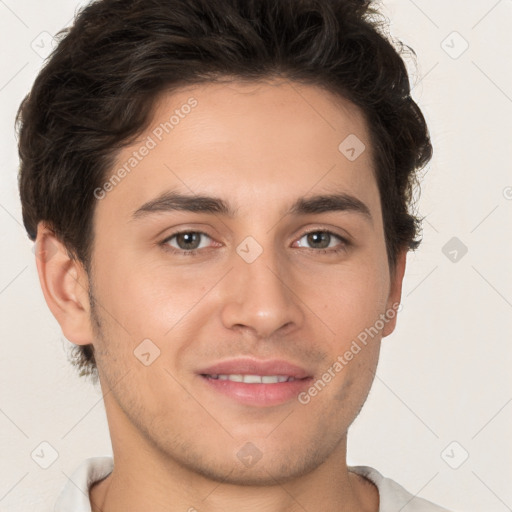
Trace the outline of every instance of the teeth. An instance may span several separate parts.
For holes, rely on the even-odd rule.
[[[295,379],[291,377],[281,376],[262,376],[262,382],[265,383],[278,383],[295,380]]]
[[[210,378],[221,380],[228,380],[236,382],[241,382],[251,384],[271,384],[280,383],[288,381],[293,381],[296,379],[292,377],[282,376],[270,376],[250,375],[232,374],[228,375],[222,374],[217,375],[209,375]]]
[[[257,383],[262,383],[262,377],[261,377],[257,375],[247,375],[243,376],[243,382],[246,383],[252,384]]]

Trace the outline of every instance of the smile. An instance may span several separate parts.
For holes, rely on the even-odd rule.
[[[253,375],[231,374],[216,374],[212,375],[204,375],[208,378],[219,380],[228,380],[234,382],[239,382],[249,384],[274,384],[286,382],[290,382],[296,380],[294,377],[279,375]]]

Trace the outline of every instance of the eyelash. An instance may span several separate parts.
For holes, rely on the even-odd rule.
[[[315,229],[303,233],[299,240],[305,236],[312,233],[325,233],[338,239],[341,243],[335,248],[325,249],[305,248],[310,251],[322,254],[337,254],[346,250],[351,244],[347,239],[327,229]],[[206,236],[208,238],[212,239],[208,234],[201,231],[185,230],[176,232],[167,237],[159,244],[165,249],[175,254],[187,256],[196,256],[203,249],[193,249],[189,250],[177,249],[169,245],[169,241],[181,234],[190,234],[192,233]]]

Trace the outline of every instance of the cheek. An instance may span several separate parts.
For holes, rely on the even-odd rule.
[[[380,266],[373,263],[373,265],[366,265],[356,268],[345,269],[341,268],[334,272],[327,273],[314,279],[306,278],[302,283],[302,296],[306,302],[322,321],[329,326],[339,341],[345,342],[357,336],[359,332],[373,325],[379,317],[385,310],[387,302],[389,283],[386,273]]]
[[[183,322],[189,313],[195,309],[205,296],[215,285],[219,278],[218,267],[214,272],[191,265],[187,267],[183,265],[172,268],[159,262],[147,261],[141,262],[131,261],[127,258],[119,258],[116,263],[110,270],[105,266],[97,276],[98,283],[97,292],[102,298],[104,307],[114,322],[114,328],[120,331],[126,331],[136,337],[161,339],[176,327],[181,329]]]
[[[163,340],[170,336],[181,336],[187,331],[197,329],[197,317],[209,318],[214,325],[216,311],[220,311],[225,304],[221,303],[219,297],[226,297],[222,290],[227,284],[220,279],[232,266],[229,261],[217,264],[187,264],[173,265],[167,264],[160,254],[138,260],[134,254],[105,245],[97,250],[97,261],[101,262],[95,274],[96,293],[103,310],[102,314],[121,339],[130,337],[134,346],[145,338]],[[385,255],[375,247],[365,251],[348,263],[325,265],[309,265],[305,268],[293,261],[288,262],[283,277],[296,296],[292,298],[304,312],[307,324],[302,327],[318,334],[324,332],[327,324],[338,346],[348,343],[364,329],[373,325],[386,306],[389,284]],[[230,288],[230,294],[238,291]],[[109,260],[109,254],[116,257]]]

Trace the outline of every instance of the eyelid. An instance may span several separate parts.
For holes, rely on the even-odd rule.
[[[179,235],[186,233],[193,233],[202,235],[217,243],[215,239],[207,233],[198,229],[185,228],[174,232],[167,236],[160,244],[172,252],[183,254],[192,255],[200,251],[211,248],[211,246],[207,247],[192,249],[181,249],[170,246],[169,241]],[[340,245],[346,247],[352,244],[350,237],[344,236],[326,227],[315,227],[301,232],[299,236],[294,238],[293,244],[294,243],[311,233],[326,233],[338,239],[341,243]],[[336,247],[320,248],[301,247],[317,253],[326,252],[336,252]]]
[[[311,233],[327,233],[332,237],[336,238],[340,241],[342,245],[346,247],[352,244],[352,243],[349,237],[341,235],[330,229],[324,228],[313,228],[315,229],[308,230],[302,233],[299,237],[294,240],[298,241],[304,237]],[[305,249],[309,249],[316,252],[327,251],[334,251],[336,246],[334,247],[329,247],[321,249],[315,248],[304,247]]]
[[[203,231],[195,229],[183,229],[172,233],[163,240],[160,244],[167,245],[170,241],[170,240],[182,234],[187,233],[192,233],[199,234],[208,238],[213,241],[215,239],[207,233]],[[183,249],[175,248],[171,246],[173,250],[185,252],[190,252],[200,250],[198,249],[185,250]]]
[[[342,228],[335,228],[327,226],[316,226],[310,229],[300,230],[300,235],[295,237],[294,240],[297,240],[310,233],[315,233],[319,232],[328,233],[338,238],[344,242],[348,244],[352,242],[351,236],[344,230],[343,231],[344,234],[338,232]]]

